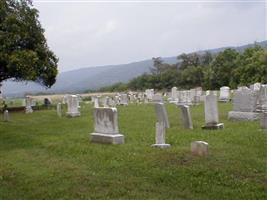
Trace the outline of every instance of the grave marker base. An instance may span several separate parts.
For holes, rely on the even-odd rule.
[[[92,133],[91,136],[91,142],[97,143],[110,144],[124,144],[124,135],[120,134],[110,134],[96,133]]]

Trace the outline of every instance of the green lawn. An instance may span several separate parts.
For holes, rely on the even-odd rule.
[[[149,146],[155,142],[155,113],[153,105],[131,105],[127,107],[118,107],[120,132],[125,135],[125,145],[114,145],[92,144],[89,140],[89,135],[93,130],[92,105],[82,105],[82,116],[78,118],[58,118],[55,110],[37,111],[31,114],[11,113],[11,123],[0,122],[0,199],[31,199],[35,200],[44,199],[206,199],[217,200],[228,199],[267,199],[267,132],[259,130],[259,122],[228,122],[226,113],[232,108],[231,104],[219,104],[220,116],[220,121],[226,124],[224,130],[200,130],[204,122],[204,110],[203,105],[197,106],[191,108],[194,126],[194,130],[184,130],[181,124],[180,109],[168,103],[167,107],[171,128],[167,130],[167,143],[173,145],[168,149],[156,149]],[[209,143],[210,156],[206,158],[193,157],[190,153],[190,143],[195,140],[203,140]]]

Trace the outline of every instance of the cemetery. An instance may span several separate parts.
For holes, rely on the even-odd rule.
[[[141,200],[145,199],[242,200],[267,200],[267,78],[266,1],[153,1],[149,0],[137,1],[124,0],[116,1],[100,1],[0,0],[0,200],[53,200],[104,199]]]
[[[201,92],[201,97],[196,98],[191,95],[191,99],[200,99],[196,105],[188,105],[188,97],[174,89],[166,96],[149,89],[143,93],[116,93],[108,96],[104,95],[93,95],[90,101],[86,100],[78,95],[66,95],[55,100],[50,100],[53,105],[48,109],[35,110],[31,108],[32,102],[38,102],[34,96],[27,96],[22,102],[25,108],[23,112],[9,111],[4,112],[0,124],[0,157],[1,199],[37,199],[41,196],[45,199],[97,199],[163,199],[267,199],[266,187],[267,129],[267,116],[265,112],[257,112],[258,118],[252,121],[242,116],[239,120],[231,120],[228,115],[237,107],[242,107],[243,102],[249,110],[261,106],[258,101],[257,106],[250,105],[254,99],[253,92],[248,103],[244,98],[241,103],[237,98],[243,90],[236,90],[229,101],[220,102],[220,96],[215,96],[216,92]],[[247,95],[249,89],[245,89],[244,94]],[[178,96],[176,101],[171,97]],[[116,102],[109,105],[110,100]]]

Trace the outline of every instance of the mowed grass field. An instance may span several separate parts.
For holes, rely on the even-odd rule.
[[[93,130],[92,105],[82,104],[82,116],[77,118],[57,117],[55,110],[37,111],[31,114],[17,113],[10,113],[11,122],[0,122],[0,199],[87,199],[209,199],[213,200],[234,199],[267,199],[267,132],[260,130],[259,122],[231,122],[227,120],[227,114],[232,108],[231,104],[219,103],[220,119],[225,125],[224,130],[202,130],[201,127],[204,123],[204,109],[203,105],[191,107],[194,126],[194,130],[185,130],[181,125],[180,109],[171,104],[166,104],[171,127],[167,131],[166,142],[172,145],[170,149],[158,149],[150,147],[155,141],[155,125],[156,119],[153,105],[132,105],[125,107],[118,107],[120,132],[125,135],[125,145],[107,145],[90,143],[89,135]],[[190,155],[190,143],[196,140],[203,140],[209,143],[210,155],[205,158],[197,157]]]

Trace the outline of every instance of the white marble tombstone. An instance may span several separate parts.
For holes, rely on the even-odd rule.
[[[192,155],[199,156],[208,156],[208,143],[203,141],[195,141],[191,143],[191,151]]]
[[[224,86],[220,88],[220,90],[219,101],[224,102],[229,102],[230,98],[230,88],[226,86]]]
[[[261,83],[255,83],[251,85],[250,84],[250,89],[254,91],[259,91],[261,86]]]
[[[154,95],[154,89],[146,89],[145,92],[147,99],[147,100],[151,101]]]
[[[99,99],[100,98],[96,97],[94,99],[94,108],[99,108]]]
[[[128,105],[128,95],[127,94],[123,94],[122,93],[121,98],[120,104],[123,105]]]
[[[263,112],[262,114],[261,112],[260,119],[260,125],[263,130],[267,130],[267,112]]]
[[[233,99],[233,111],[230,111],[228,114],[228,119],[230,120],[243,121],[254,121],[259,119],[259,113],[257,113],[255,112],[257,104],[258,96],[258,92],[247,88],[248,87],[240,87],[239,89],[235,91]]]
[[[219,123],[218,104],[217,106],[217,96],[212,93],[208,94],[210,95],[206,95],[204,104],[205,110],[205,125],[201,128],[206,129],[219,129],[223,128],[224,124],[223,123]]]
[[[103,98],[103,107],[109,107],[108,102],[109,104],[109,97],[107,96]]]
[[[156,127],[156,135],[155,140],[156,138],[156,143],[151,146],[161,148],[166,148],[170,147],[170,144],[166,144],[165,142],[165,138],[166,128],[168,128],[170,127],[167,113],[164,103],[155,103],[155,109],[157,118]]]
[[[32,105],[32,98],[28,96],[26,96],[25,101],[26,104],[25,111],[26,114],[31,113],[33,112]]]
[[[118,120],[118,116],[117,109],[115,108],[94,108],[94,133],[91,133],[91,141],[94,142],[98,143],[117,144],[123,144],[124,142],[124,135],[123,135],[119,133]]]
[[[75,95],[68,95],[67,98],[67,103],[68,109],[66,114],[68,115],[66,116],[72,117],[76,117],[80,116],[79,105],[78,97]]]
[[[9,114],[8,110],[5,110],[3,116],[3,121],[5,122],[9,122],[10,121]]]
[[[57,106],[57,113],[58,117],[62,117],[62,107],[61,103],[58,103]]]
[[[183,124],[185,129],[193,129],[193,125],[190,111],[190,107],[187,105],[181,105],[179,106],[181,109],[182,118],[182,122]]]
[[[177,101],[177,87],[173,87],[171,90],[171,101]]]

